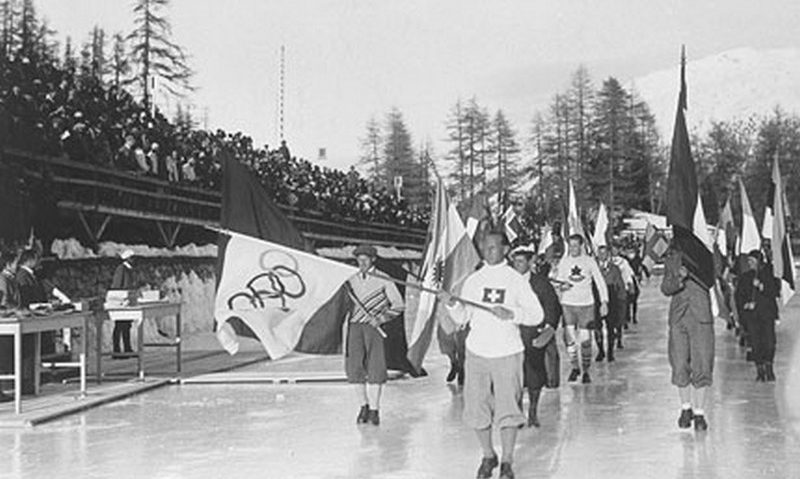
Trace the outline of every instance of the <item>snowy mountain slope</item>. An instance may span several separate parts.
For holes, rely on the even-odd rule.
[[[800,49],[757,50],[750,48],[740,48],[700,59],[687,61],[688,108],[687,117],[690,130],[705,132],[713,120],[744,120],[750,117],[768,114],[779,104],[786,113],[800,113]],[[672,68],[651,73],[634,81],[636,89],[654,113],[663,139],[668,142],[671,137],[680,83],[678,65]]]

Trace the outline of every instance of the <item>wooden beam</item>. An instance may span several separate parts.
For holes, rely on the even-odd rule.
[[[96,206],[84,205],[76,202],[66,201],[59,201],[57,207],[81,211],[96,211],[118,216],[155,221],[162,221],[202,227],[207,226],[219,228],[219,223],[215,221],[202,221],[191,218],[176,216],[170,216],[153,213],[143,213],[139,211],[108,207],[100,205]],[[344,244],[362,243],[385,246],[392,246],[417,250],[423,250],[424,243],[413,243],[384,240],[374,240],[335,235],[323,234],[311,232],[300,232],[305,237],[313,240],[333,242]]]
[[[78,210],[78,216],[83,227],[93,246],[97,246],[97,242],[93,231],[89,224],[87,219],[85,216],[84,211]]]
[[[107,226],[111,219],[112,215],[108,214],[106,214],[101,225],[97,231],[96,234],[96,240],[99,242]]]
[[[164,243],[167,248],[171,248],[167,234],[166,234],[163,226],[161,221],[156,220],[155,222],[158,230]]]
[[[177,222],[174,226],[174,228],[170,237],[170,248],[174,248],[174,247],[176,243],[177,235],[178,235],[181,229],[181,224]]]
[[[201,226],[214,226],[219,224],[215,221],[205,221],[192,218],[175,215],[167,215],[156,213],[150,213],[127,209],[100,205],[88,205],[77,202],[63,200],[56,203],[59,208],[82,211],[95,211],[112,215],[117,216],[155,221],[178,222],[186,225]]]

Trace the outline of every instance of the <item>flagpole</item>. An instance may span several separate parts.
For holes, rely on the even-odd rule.
[[[386,280],[422,291],[423,292],[427,292],[433,294],[437,294],[445,290],[437,290],[430,288],[428,288],[418,284],[409,282],[379,274],[368,272],[367,274],[374,277]],[[483,304],[466,299],[451,294],[452,299],[462,303],[494,314],[494,309]]]
[[[349,281],[345,282],[345,283],[345,288],[349,296],[353,301],[366,316],[375,322],[370,324],[372,324],[382,338],[386,339],[387,335],[381,327],[379,321],[368,311],[366,307],[361,301],[355,294]]]

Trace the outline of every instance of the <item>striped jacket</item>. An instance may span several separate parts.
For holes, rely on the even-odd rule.
[[[388,280],[358,272],[348,280],[347,285],[354,304],[349,322],[366,322],[371,315],[380,322],[385,322],[398,316],[404,311],[404,302],[395,284]],[[379,273],[373,267],[368,273]]]

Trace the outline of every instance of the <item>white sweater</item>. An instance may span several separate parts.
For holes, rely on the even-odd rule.
[[[526,278],[505,263],[494,265],[487,265],[472,274],[464,281],[460,297],[489,307],[502,306],[515,313],[511,321],[500,319],[491,312],[458,302],[448,309],[452,319],[461,325],[469,321],[471,329],[466,340],[466,348],[471,352],[481,357],[494,358],[516,354],[524,350],[517,324],[536,325],[542,322],[544,315],[540,304]]]
[[[592,281],[594,281],[600,297],[601,302],[608,303],[608,290],[604,279],[594,258],[586,255],[581,255],[574,258],[567,253],[559,262],[551,276],[560,281],[570,284],[571,288],[562,291],[561,301],[562,305],[573,306],[588,306],[594,304],[594,297],[592,291]]]

